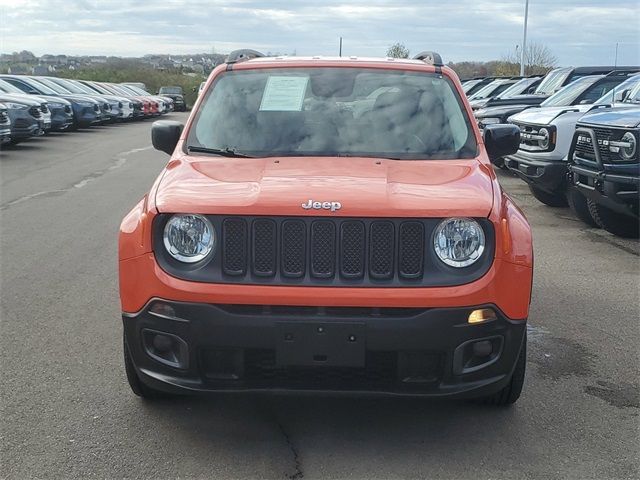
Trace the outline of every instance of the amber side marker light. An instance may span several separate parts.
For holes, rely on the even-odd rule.
[[[469,314],[468,321],[469,324],[475,324],[497,319],[496,313],[491,309],[478,309],[474,310]]]

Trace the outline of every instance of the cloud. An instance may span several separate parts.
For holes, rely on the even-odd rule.
[[[332,55],[337,53],[338,37],[344,37],[343,52],[348,55],[383,56],[388,46],[398,41],[404,43],[411,51],[436,50],[448,61],[497,59],[521,42],[524,0],[460,0],[447,3],[421,0],[296,1],[214,0],[165,0],[156,3],[127,0],[13,0],[0,6],[0,42],[2,51],[32,50],[35,54],[55,53],[136,56],[148,53],[175,53],[226,52],[234,48],[251,48],[303,55]],[[637,0],[618,0],[614,3],[600,0],[531,0],[530,5],[528,39],[549,46],[562,65],[609,64],[614,62],[615,44],[619,44],[618,63],[623,64],[640,64],[640,11]]]

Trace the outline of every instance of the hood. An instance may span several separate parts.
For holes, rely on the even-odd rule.
[[[86,102],[95,103],[99,104],[100,102],[94,98],[93,99],[90,95],[70,94],[61,94],[60,97],[65,99],[71,102],[77,101],[81,101]]]
[[[26,105],[31,106],[36,106],[40,107],[46,101],[37,96],[32,95],[24,94],[26,95],[14,94],[8,94],[2,93],[0,96],[0,101],[10,103],[14,103]]]
[[[528,105],[538,105],[548,98],[548,95],[536,94],[524,94],[522,95],[516,95],[504,98],[499,98],[495,97],[490,99],[487,103],[488,107],[494,106],[507,105],[517,105],[521,104]]]
[[[477,119],[485,118],[498,117],[508,116],[522,111],[525,109],[535,107],[530,105],[506,105],[508,106],[492,107],[488,107],[477,110],[474,114]]]
[[[553,107],[528,108],[510,117],[509,121],[516,123],[532,124],[537,125],[548,125],[560,115],[570,112],[586,112],[594,106],[592,105],[575,105],[577,106]]]
[[[254,215],[314,216],[417,217],[438,217],[459,216],[488,217],[493,204],[492,182],[490,170],[475,159],[465,160],[445,160],[405,161],[365,158],[305,157],[291,157],[252,159],[189,155],[172,161],[168,164],[156,192],[156,206],[160,212]],[[317,202],[340,202],[341,206],[339,213],[323,210],[306,210],[301,207],[310,200]]]
[[[622,128],[636,128],[640,126],[640,107],[632,108],[624,107],[617,109],[609,109],[603,112],[600,111],[587,114],[581,118],[579,124],[601,125]]]
[[[40,95],[40,94],[36,97],[42,99],[50,104],[70,105],[70,102],[63,98],[58,96],[48,95]]]

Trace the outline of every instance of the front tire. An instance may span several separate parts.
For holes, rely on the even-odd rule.
[[[529,184],[529,188],[532,194],[536,199],[542,203],[551,207],[567,207],[567,199],[564,193],[556,194],[547,192],[538,188],[538,187]]]
[[[570,207],[575,216],[589,226],[596,228],[600,228],[601,226],[594,218],[590,211],[587,198],[575,188],[570,188],[567,194],[567,199]]]
[[[480,403],[488,405],[501,406],[508,406],[515,403],[520,398],[524,383],[526,367],[527,336],[525,331],[523,342],[516,364],[513,374],[509,382],[504,388],[492,395],[479,399]]]
[[[143,383],[138,376],[131,358],[126,339],[126,335],[123,334],[123,347],[125,371],[129,385],[134,394],[146,400],[152,400],[161,398],[165,398],[169,396],[167,393],[149,387]]]
[[[620,237],[627,238],[640,238],[640,221],[632,216],[617,212],[600,204],[588,199],[588,208],[595,221],[601,224],[602,228],[608,232]]]

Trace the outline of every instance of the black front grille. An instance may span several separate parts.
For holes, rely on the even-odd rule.
[[[396,242],[400,243],[399,256],[399,276],[406,279],[418,278],[423,274],[424,252],[424,225],[416,221],[400,222],[399,239],[393,221],[378,220],[370,222],[368,229],[364,222],[359,220],[345,220],[341,221],[318,219],[309,223],[301,219],[286,219],[278,224],[272,219],[259,218],[253,221],[250,228],[247,221],[242,218],[224,219],[222,235],[223,250],[222,259],[224,272],[229,275],[244,275],[247,271],[247,259],[250,258],[250,268],[254,275],[262,277],[272,277],[279,273],[286,278],[301,278],[308,273],[311,277],[321,279],[335,278],[337,272],[341,278],[350,280],[363,279],[367,274],[371,279],[390,280],[396,275]]]
[[[596,150],[599,154],[601,163],[610,163],[613,154],[610,150],[609,142],[620,140],[625,131],[622,129],[590,128],[586,129],[579,126],[575,134],[574,147],[574,156],[592,162],[596,162]]]
[[[364,368],[346,367],[280,367],[276,365],[276,355],[274,350],[268,349],[247,349],[244,354],[244,380],[253,384],[264,382],[271,387],[275,386],[284,388],[339,389],[347,389],[352,390],[369,387],[391,388],[397,380],[397,352],[367,352]]]
[[[612,131],[608,129],[594,128],[593,130],[598,144],[598,148],[600,155],[601,161],[604,163],[610,163],[611,154],[608,143],[612,138]]]

